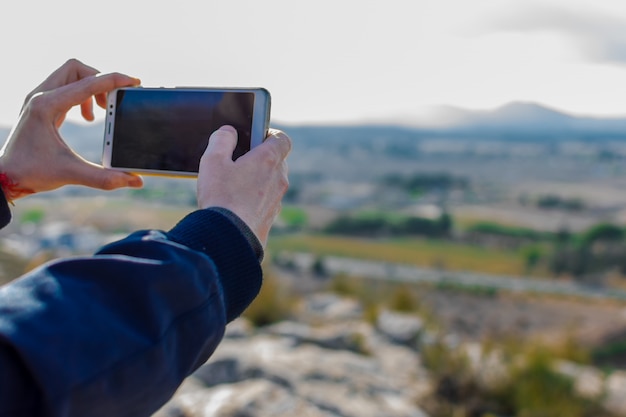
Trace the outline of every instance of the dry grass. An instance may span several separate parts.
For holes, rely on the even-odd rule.
[[[283,250],[301,252],[307,252],[322,256],[334,255],[352,258],[437,268],[453,271],[461,271],[478,272],[502,275],[523,275],[525,271],[524,259],[520,252],[511,250],[479,248],[450,242],[424,239],[406,239],[372,240],[344,237],[313,235],[286,235],[272,237],[269,242],[271,251],[278,252]],[[548,275],[543,271],[534,271],[538,275]]]

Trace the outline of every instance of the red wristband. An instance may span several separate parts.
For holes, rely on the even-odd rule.
[[[14,205],[13,200],[23,195],[28,194],[32,194],[34,191],[20,187],[18,182],[13,181],[5,172],[0,172],[0,187],[5,195],[6,200],[12,205]]]

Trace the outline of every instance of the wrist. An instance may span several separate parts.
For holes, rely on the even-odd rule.
[[[219,213],[225,216],[233,223],[237,226],[240,231],[246,238],[250,244],[256,254],[259,261],[263,261],[264,251],[264,246],[258,237],[250,227],[236,214],[230,210],[225,208],[219,207],[209,207],[205,210],[211,210]]]
[[[5,169],[5,165],[0,162],[0,187],[7,201],[8,202],[13,205],[13,201],[20,198],[35,192],[27,188],[22,187],[16,179],[14,174],[10,172],[10,170]]]

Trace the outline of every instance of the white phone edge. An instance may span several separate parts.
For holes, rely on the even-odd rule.
[[[111,163],[114,144],[114,137],[116,102],[117,92],[120,90],[138,90],[142,91],[151,90],[179,90],[231,92],[250,92],[255,94],[251,135],[251,149],[261,144],[265,139],[268,133],[270,117],[271,103],[271,95],[267,89],[260,87],[148,87],[126,87],[113,90],[108,93],[107,98],[107,102],[106,115],[104,125],[104,133],[102,157],[102,164],[105,168],[138,174],[175,177],[188,177],[195,178],[198,174],[194,172],[140,169],[119,167],[114,167]]]

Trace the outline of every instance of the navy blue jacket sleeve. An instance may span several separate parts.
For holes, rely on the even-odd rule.
[[[11,213],[6,197],[0,188],[0,229],[4,228],[4,227],[10,223],[11,219]]]
[[[150,231],[136,232],[125,239],[106,246],[93,256],[64,259],[47,264],[0,289],[0,416],[150,416],[169,399],[183,380],[208,359],[221,339],[227,322],[238,316],[255,297],[260,288],[262,276],[258,253],[243,229],[219,208],[193,212],[168,232]]]

